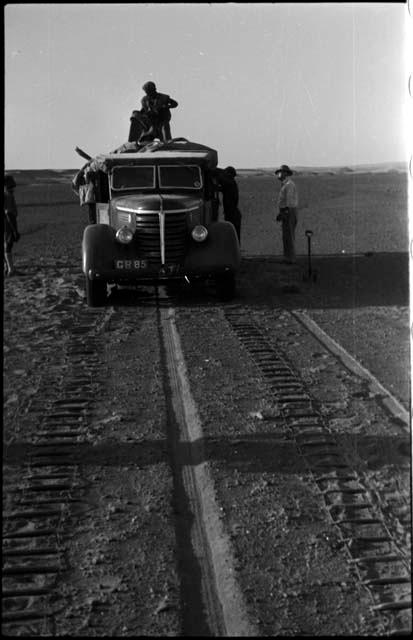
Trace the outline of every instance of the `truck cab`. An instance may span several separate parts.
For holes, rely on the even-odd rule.
[[[95,193],[96,223],[87,226],[84,231],[82,245],[82,259],[87,301],[90,306],[100,306],[106,302],[108,284],[138,285],[163,283],[173,280],[214,280],[219,298],[230,299],[235,292],[235,276],[240,264],[240,249],[234,226],[229,222],[218,220],[217,154],[215,150],[183,139],[160,143],[151,143],[138,150],[96,156],[89,166],[94,177]]]

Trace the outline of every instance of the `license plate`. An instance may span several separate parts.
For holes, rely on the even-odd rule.
[[[115,260],[115,268],[122,270],[143,270],[147,269],[148,265],[148,261],[144,259],[132,259],[128,260],[124,259]]]

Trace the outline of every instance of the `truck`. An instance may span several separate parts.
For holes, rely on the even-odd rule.
[[[84,229],[82,244],[82,269],[84,274],[87,304],[92,307],[105,305],[110,284],[127,286],[156,285],[179,281],[185,281],[191,284],[212,281],[219,299],[230,300],[235,293],[236,275],[240,265],[240,248],[235,228],[229,221],[219,220],[219,173],[217,152],[211,148],[180,137],[166,142],[153,141],[141,146],[137,143],[127,143],[114,152],[96,156],[76,175],[75,189],[87,191],[88,195],[82,204],[88,204],[94,211],[95,221]]]

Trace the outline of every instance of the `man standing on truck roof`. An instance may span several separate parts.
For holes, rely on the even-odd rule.
[[[164,141],[171,140],[171,133],[170,124],[171,116],[170,109],[178,107],[178,103],[168,95],[157,92],[155,82],[149,81],[143,85],[142,89],[144,90],[146,95],[142,98],[141,102],[142,108],[141,112],[148,118],[151,124],[150,133]]]
[[[278,198],[278,203],[279,213],[276,218],[277,221],[282,223],[282,233],[284,258],[283,262],[287,264],[294,264],[296,260],[295,249],[295,230],[297,223],[297,218],[298,196],[296,186],[290,177],[293,173],[287,165],[281,165],[281,167],[274,172],[281,182],[281,187]]]

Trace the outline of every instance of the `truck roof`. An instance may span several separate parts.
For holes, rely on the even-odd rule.
[[[213,149],[201,144],[189,141],[183,138],[179,138],[166,142],[156,142],[150,143],[138,150],[124,151],[98,155],[93,159],[99,168],[105,171],[109,170],[113,166],[124,164],[156,164],[160,163],[177,164],[195,164],[203,166],[210,169],[216,168],[218,163],[217,152]]]

